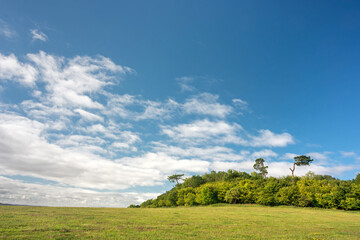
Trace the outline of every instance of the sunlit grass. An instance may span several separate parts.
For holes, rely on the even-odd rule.
[[[255,205],[220,205],[204,207],[139,209],[83,208],[67,208],[12,206],[0,206],[0,239],[59,239],[66,238],[113,239],[360,239],[360,212],[290,207],[267,207]]]

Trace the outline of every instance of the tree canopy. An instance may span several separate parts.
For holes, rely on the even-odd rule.
[[[293,168],[289,168],[292,174],[292,176],[294,176],[295,166],[305,166],[310,165],[310,163],[314,160],[309,156],[302,155],[298,156],[295,156],[294,159]]]
[[[269,167],[264,165],[265,160],[263,158],[259,158],[255,160],[255,164],[253,166],[255,170],[259,171],[261,176],[264,178],[265,178],[268,173],[267,168]]]
[[[179,182],[177,181],[181,180],[184,175],[185,174],[175,174],[173,175],[167,177],[169,178],[167,178],[169,181],[174,183],[175,181],[178,185]]]
[[[185,179],[183,183],[176,184],[172,189],[162,194],[155,199],[148,200],[142,203],[139,207],[161,207],[184,206],[205,205],[217,203],[246,204],[277,205],[288,205],[306,207],[335,208],[349,210],[360,210],[360,193],[359,174],[352,180],[340,180],[327,175],[317,175],[311,171],[303,177],[291,176],[277,178],[273,177],[261,178],[258,173],[250,175],[247,173],[234,170],[228,171],[212,172],[201,176],[197,175]],[[174,182],[183,176],[182,173],[170,176]],[[295,166],[303,166],[304,163],[300,163]]]

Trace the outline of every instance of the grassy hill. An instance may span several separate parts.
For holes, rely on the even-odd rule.
[[[311,208],[289,207],[285,206],[271,207],[255,205],[231,205],[223,204],[197,207],[157,208],[116,209],[106,208],[62,208],[18,206],[0,206],[0,239],[76,239],[80,238],[97,239],[360,239],[360,212]]]

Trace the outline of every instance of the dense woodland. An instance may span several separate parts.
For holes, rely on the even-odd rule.
[[[201,176],[197,175],[187,178],[182,183],[178,183],[182,175],[174,175],[167,178],[176,184],[171,190],[159,196],[155,199],[151,199],[144,202],[139,206],[132,205],[129,207],[140,207],[144,208],[161,207],[186,206],[206,205],[219,203],[242,204],[258,204],[271,206],[282,205],[288,205],[304,207],[335,208],[349,210],[360,210],[360,174],[357,174],[356,178],[352,180],[340,180],[328,175],[316,175],[311,172],[302,177],[290,176],[278,178],[272,177],[266,177],[267,171],[265,166],[257,161],[254,168],[260,171],[260,173],[254,172],[250,174],[243,172],[232,170],[208,173]]]

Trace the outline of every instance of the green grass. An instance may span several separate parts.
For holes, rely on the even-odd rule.
[[[80,238],[97,239],[360,239],[360,212],[290,207],[267,207],[255,205],[220,205],[216,206],[183,208],[132,209],[88,208],[65,208],[14,206],[0,206],[0,239],[76,239]]]

